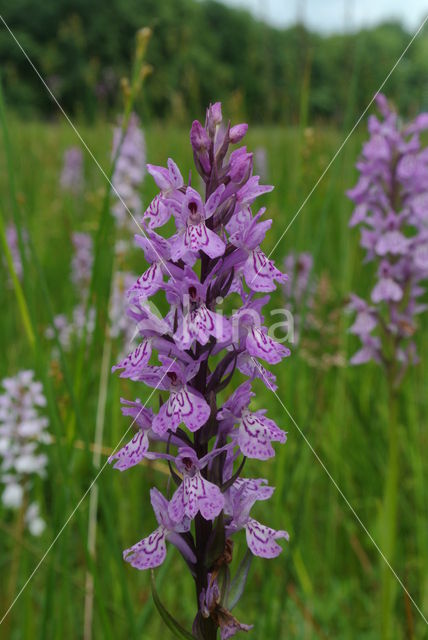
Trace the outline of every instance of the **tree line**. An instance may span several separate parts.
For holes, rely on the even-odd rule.
[[[302,24],[286,29],[278,29],[257,20],[245,10],[233,9],[213,0],[90,0],[13,0],[0,0],[0,12],[67,112],[92,120],[102,112],[110,114],[120,106],[120,79],[128,74],[135,44],[135,33],[141,26],[150,26],[154,32],[146,56],[154,71],[146,82],[144,94],[139,107],[146,118],[170,118],[180,123],[202,113],[207,102],[222,99],[231,115],[262,123],[297,123],[323,120],[338,123],[363,110],[410,40],[411,35],[398,23],[390,23],[348,34],[324,36],[308,31]],[[25,116],[35,115],[47,117],[56,112],[56,108],[31,67],[4,27],[0,25],[0,74],[9,104]],[[385,90],[403,113],[412,113],[428,106],[428,33],[420,35],[392,75]]]

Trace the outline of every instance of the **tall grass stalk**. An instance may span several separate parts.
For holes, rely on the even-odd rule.
[[[93,456],[93,467],[95,471],[98,471],[101,461],[101,449],[102,445],[105,421],[105,415],[111,356],[111,338],[108,333],[104,344],[101,369],[100,383],[97,407],[94,445]],[[99,490],[97,482],[91,488],[89,500],[89,511],[88,534],[87,545],[90,556],[95,560],[96,552],[97,519],[98,509],[98,494]],[[92,636],[93,620],[94,584],[93,576],[91,571],[87,570],[86,574],[85,589],[85,597],[84,620],[83,636],[84,640],[91,640]]]

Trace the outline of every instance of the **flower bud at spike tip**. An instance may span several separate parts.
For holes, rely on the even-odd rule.
[[[248,125],[246,123],[242,124],[239,124],[234,126],[230,129],[229,136],[230,141],[233,145],[241,141],[246,134],[248,129]]]

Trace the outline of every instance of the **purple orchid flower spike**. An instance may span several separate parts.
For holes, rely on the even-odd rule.
[[[174,521],[169,517],[168,502],[157,489],[153,488],[151,491],[151,502],[159,527],[148,536],[124,551],[123,556],[126,561],[130,563],[133,567],[141,570],[150,568],[154,568],[162,564],[165,559],[167,551],[166,544],[167,540],[176,546],[189,562],[196,563],[196,558],[193,551],[179,534],[189,531],[190,525],[190,520],[184,518],[181,522]]]
[[[264,207],[253,216],[252,203],[273,188],[259,184],[259,176],[253,175],[253,153],[239,146],[229,153],[231,145],[238,144],[246,134],[248,125],[224,123],[220,102],[209,106],[204,125],[194,120],[189,134],[196,168],[205,186],[205,196],[199,194],[190,178],[186,185],[178,168],[170,158],[167,168],[148,165],[148,169],[160,190],[142,217],[147,236],[136,236],[136,242],[149,266],[127,292],[127,315],[135,324],[137,341],[130,353],[113,367],[121,376],[161,391],[159,410],[143,410],[141,403],[126,403],[122,412],[133,417],[138,428],[132,440],[110,458],[118,470],[125,470],[145,459],[167,460],[175,489],[169,502],[152,489],[152,503],[159,526],[154,532],[124,552],[125,560],[138,569],[155,568],[166,558],[166,540],[174,543],[183,557],[195,582],[197,596],[193,635],[199,640],[215,640],[219,629],[222,640],[233,637],[238,631],[249,631],[252,626],[241,624],[228,610],[226,588],[230,584],[233,547],[230,537],[244,530],[250,552],[263,557],[274,557],[282,550],[276,541],[289,535],[265,526],[249,516],[256,500],[268,500],[274,491],[264,480],[239,477],[246,457],[264,460],[274,456],[273,442],[285,443],[287,434],[261,409],[250,411],[253,379],[262,381],[269,390],[276,389],[276,377],[260,363],[278,364],[291,353],[287,347],[268,333],[261,310],[270,297],[257,294],[271,291],[286,278],[260,248],[272,221],[263,219]],[[230,294],[240,297],[239,311],[225,313],[222,304]],[[175,222],[175,232],[166,239],[153,231],[170,220]],[[232,382],[236,369],[246,379],[233,393],[224,391]],[[163,296],[168,309],[161,316],[150,299]]]
[[[371,305],[351,302],[350,309],[357,312],[357,318],[350,331],[360,338],[363,346],[352,359],[351,364],[361,364],[371,360],[384,365],[393,378],[395,386],[401,381],[409,366],[415,363],[415,345],[413,339],[417,315],[426,309],[418,301],[425,291],[420,282],[428,279],[428,260],[418,260],[418,256],[428,255],[426,220],[428,184],[428,150],[421,145],[419,133],[426,128],[428,114],[421,114],[410,124],[404,126],[383,95],[379,95],[376,102],[382,118],[369,117],[370,140],[363,145],[363,152],[357,164],[360,174],[357,185],[347,193],[356,206],[349,226],[361,225],[361,245],[366,251],[366,262],[373,261],[378,264],[377,280],[371,292]]]

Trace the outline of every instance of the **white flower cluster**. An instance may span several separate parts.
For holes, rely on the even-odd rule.
[[[46,455],[40,451],[40,445],[47,444],[51,441],[47,429],[49,425],[48,419],[40,414],[40,410],[46,406],[46,399],[43,392],[42,384],[34,379],[34,372],[30,370],[22,370],[14,377],[3,379],[2,384],[4,392],[0,394],[0,482],[5,486],[0,499],[5,507],[15,509],[20,508],[24,500],[24,495],[30,491],[32,476],[45,476],[48,459]],[[38,504],[34,502],[29,504],[25,514],[25,521],[31,533],[36,536],[41,534],[46,526],[40,515]]]

